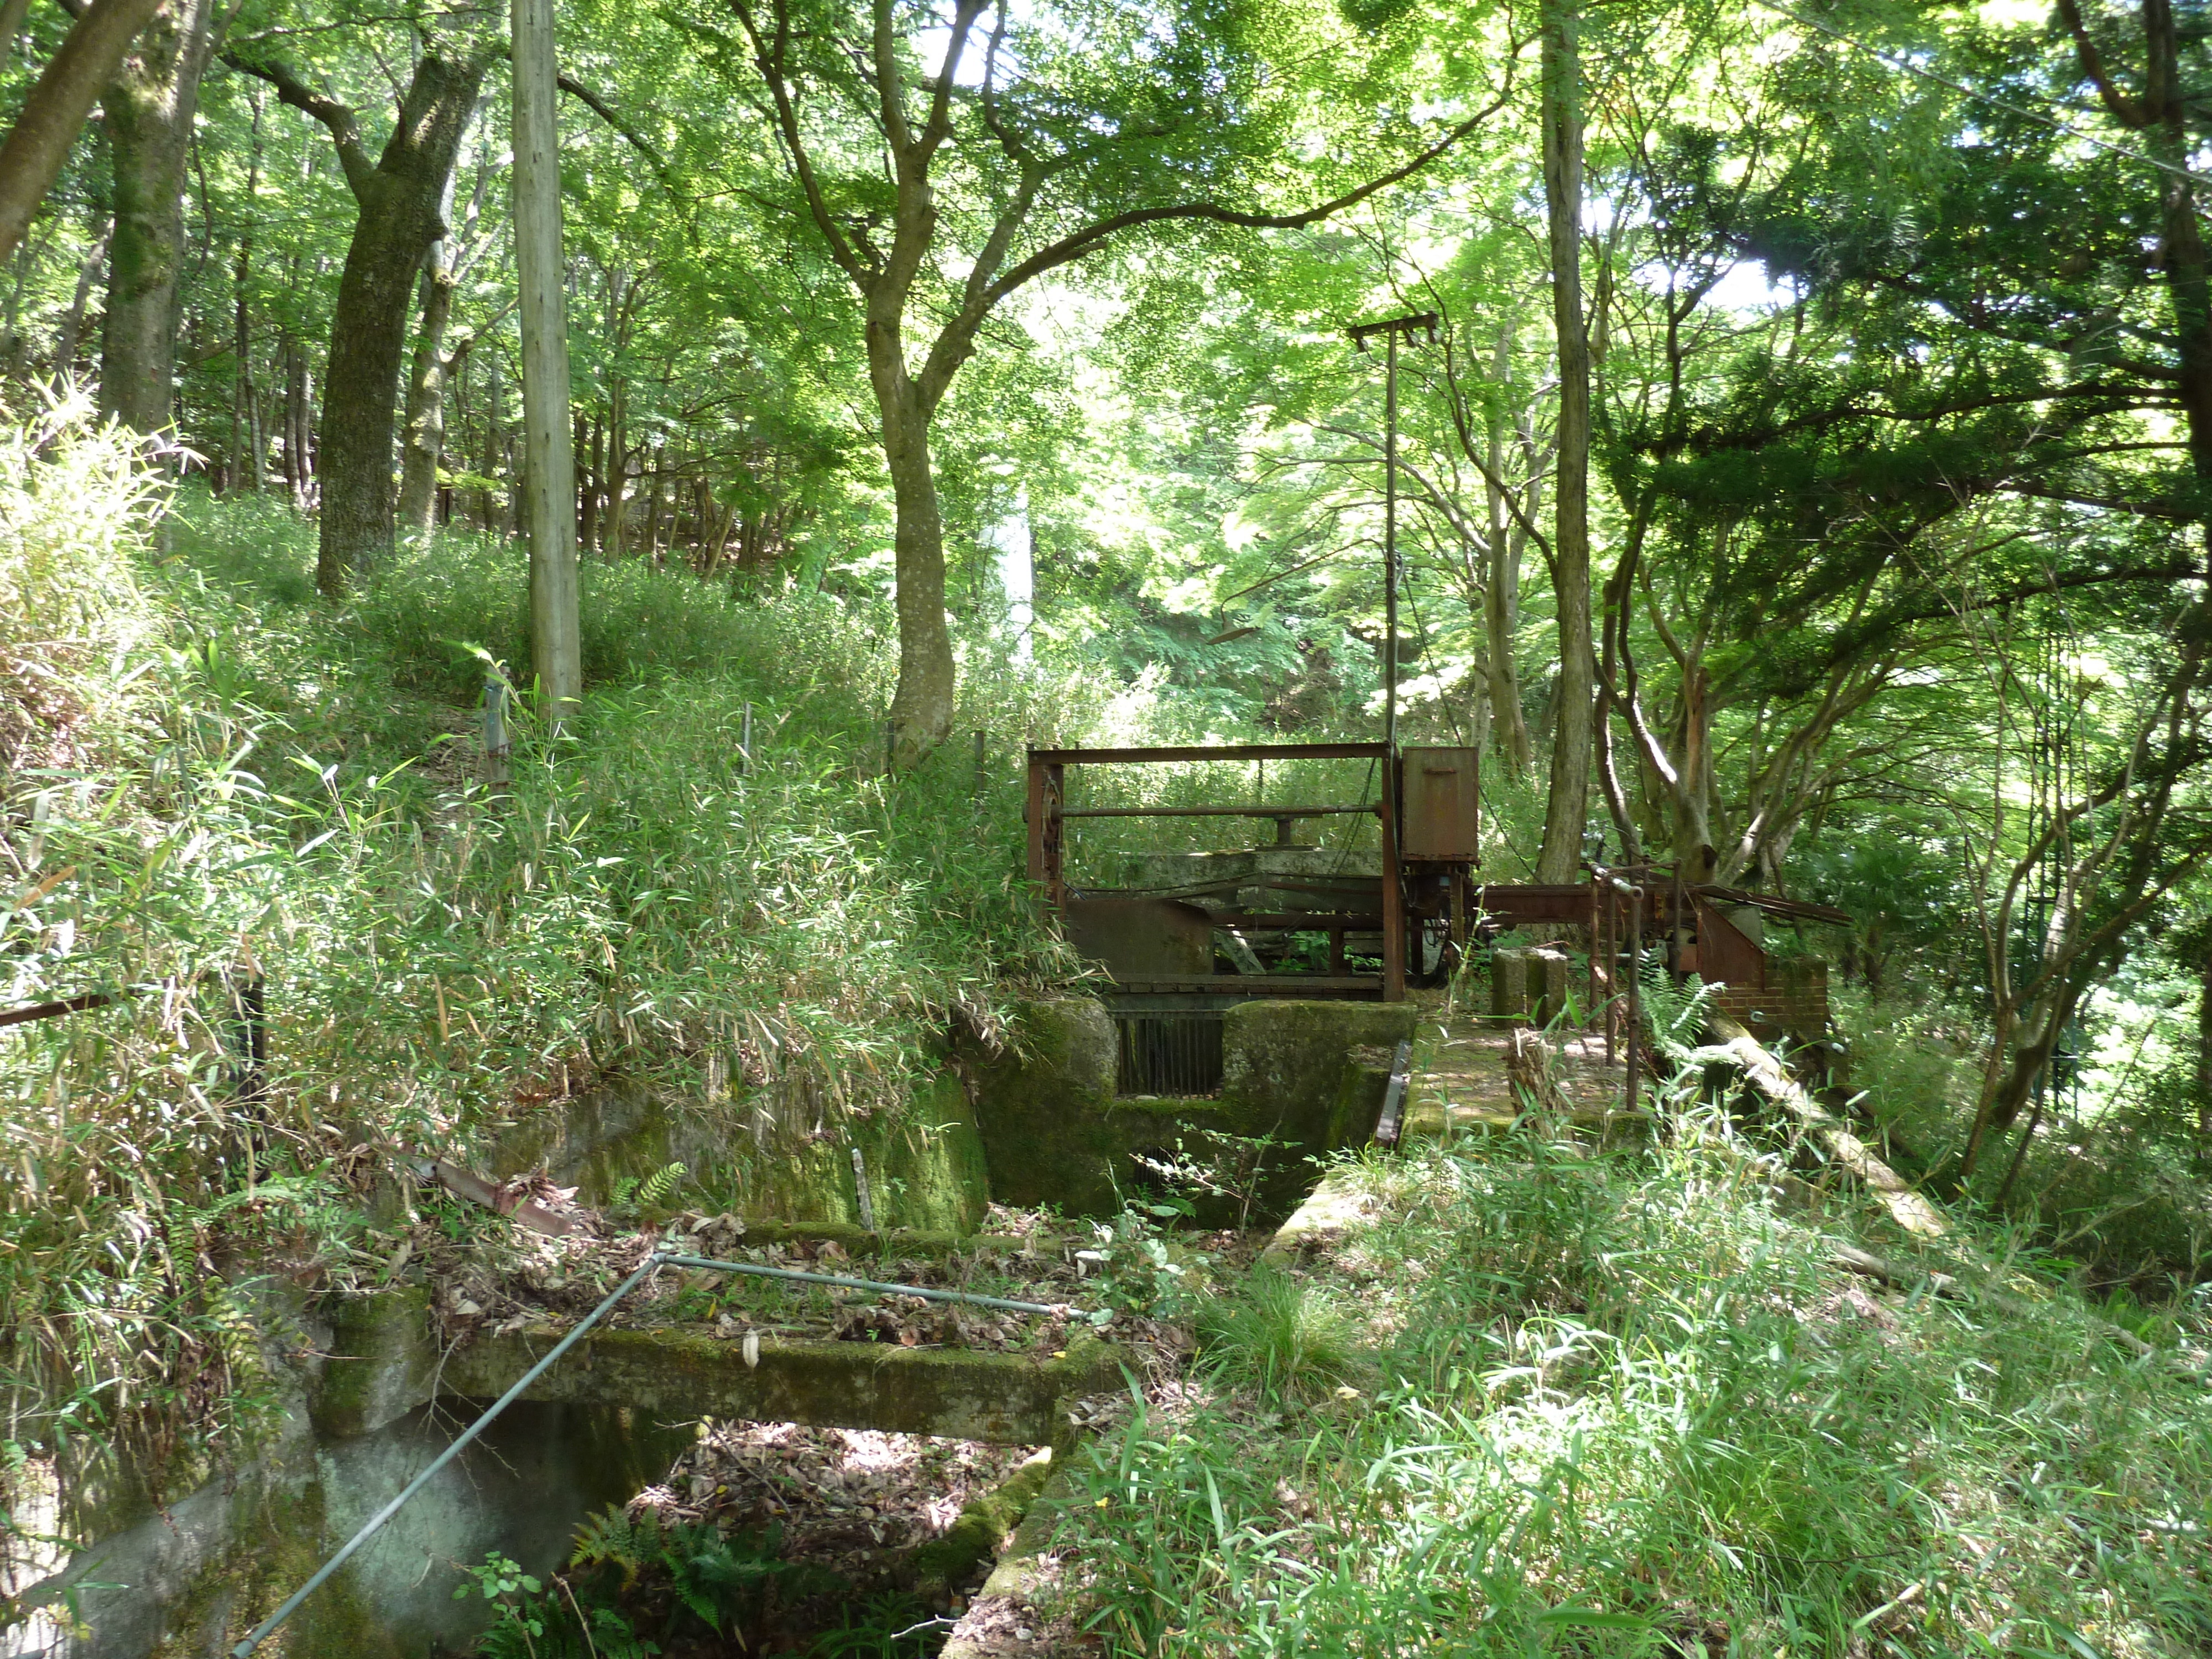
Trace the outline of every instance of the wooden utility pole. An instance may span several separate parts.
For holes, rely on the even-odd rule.
[[[1541,33],[1542,150],[1559,378],[1554,490],[1554,579],[1560,661],[1553,702],[1554,732],[1545,829],[1534,878],[1541,884],[1575,881],[1583,849],[1592,754],[1594,684],[1588,517],[1590,374],[1580,267],[1583,158],[1576,0],[1546,0]]]
[[[558,147],[554,0],[513,0],[514,233],[518,267],[525,419],[525,526],[529,550],[533,665],[546,720],[557,726],[581,695],[578,558],[575,535],[574,459],[569,434],[570,402]]]

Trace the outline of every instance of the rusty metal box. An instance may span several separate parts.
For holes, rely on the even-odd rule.
[[[1403,857],[1412,860],[1473,864],[1478,858],[1479,751],[1474,748],[1408,747],[1401,752]]]

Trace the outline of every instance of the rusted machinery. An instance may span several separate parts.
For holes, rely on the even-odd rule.
[[[1621,1003],[1628,988],[1618,982],[1632,936],[1663,949],[1670,970],[1727,982],[1728,1000],[1755,1016],[1785,994],[1756,936],[1765,916],[1842,922],[1840,911],[1683,880],[1665,866],[1591,871],[1587,882],[1478,884],[1479,753],[1468,748],[1338,743],[1030,750],[1027,777],[1028,872],[1060,916],[1073,945],[1112,978],[1108,1000],[1122,1033],[1124,1085],[1133,1092],[1205,1093],[1218,1083],[1221,1011],[1254,997],[1403,999],[1409,980],[1449,967],[1476,932],[1570,930],[1585,959],[1590,1014]],[[1317,761],[1369,762],[1361,800],[1131,805],[1070,803],[1071,770],[1198,763],[1279,763]],[[1070,825],[1114,818],[1239,818],[1274,823],[1273,839],[1216,851],[1127,854],[1117,885],[1072,884],[1066,870]],[[1372,848],[1300,841],[1298,826],[1352,816],[1378,821]],[[1326,938],[1326,965],[1287,964],[1286,940]]]
[[[1079,951],[1105,966],[1121,992],[1137,994],[1403,998],[1409,968],[1465,939],[1476,855],[1477,758],[1473,750],[1347,743],[1030,750],[1029,776],[1029,874],[1045,891]],[[1368,761],[1375,784],[1372,800],[1166,805],[1070,805],[1066,789],[1069,769],[1189,763],[1284,763],[1321,760]],[[1273,842],[1237,849],[1131,859],[1131,881],[1117,887],[1071,885],[1066,876],[1066,828],[1073,821],[1115,817],[1230,817],[1274,822]],[[1253,971],[1248,939],[1288,934],[1326,935],[1329,954],[1326,971]],[[1380,828],[1374,849],[1332,848],[1297,840],[1298,824],[1347,815],[1375,817]],[[1370,958],[1374,970],[1352,972],[1349,957]],[[1218,972],[1216,954],[1249,965]]]

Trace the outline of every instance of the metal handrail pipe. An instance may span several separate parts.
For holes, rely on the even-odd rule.
[[[471,1424],[341,1547],[313,1576],[232,1650],[234,1659],[246,1659],[292,1615],[316,1589],[321,1587],[426,1485],[587,1332],[614,1309],[642,1280],[669,1259],[657,1252],[652,1255]]]
[[[1063,818],[1216,817],[1235,817],[1277,819],[1308,817],[1339,814],[1376,814],[1380,809],[1372,804],[1354,805],[1341,805],[1276,806],[1193,806],[1058,808],[1057,816]]]

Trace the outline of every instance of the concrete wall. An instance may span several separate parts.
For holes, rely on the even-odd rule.
[[[169,1502],[154,1502],[131,1470],[75,1484],[63,1493],[74,1531],[98,1540],[25,1593],[23,1603],[46,1611],[0,1638],[0,1656],[21,1659],[219,1659],[446,1447],[485,1402],[455,1397],[431,1400],[441,1360],[422,1292],[401,1291],[366,1297],[295,1302],[271,1322],[307,1340],[305,1348],[269,1344],[270,1376],[281,1405],[252,1455]],[[538,1571],[565,1558],[574,1528],[587,1515],[656,1480],[690,1438],[688,1424],[662,1420],[623,1401],[519,1401],[444,1470],[261,1651],[293,1659],[423,1659],[464,1647],[486,1621],[482,1599],[454,1600],[461,1569],[497,1548]]]
[[[857,1146],[863,1154],[878,1222],[881,1225],[968,1232],[981,1224],[989,1200],[974,1109],[958,1076],[948,1069],[920,1087],[900,1112],[835,1118],[823,1138],[778,1129],[761,1138],[732,1128],[728,1117],[619,1081],[533,1115],[503,1135],[483,1154],[480,1171],[495,1180],[541,1168],[592,1205],[605,1203],[623,1180],[641,1181],[674,1161],[689,1171],[682,1202],[732,1210],[751,1217],[805,1222],[859,1223],[860,1212],[851,1152]]]
[[[1279,1214],[1310,1181],[1306,1157],[1364,1142],[1378,1114],[1395,1043],[1413,1032],[1412,1005],[1256,999],[1228,1010],[1224,1021],[1223,1086],[1218,1097],[1119,1099],[1115,1097],[1116,1036],[1110,1015],[1096,998],[1081,996],[1034,1001],[1018,1012],[1012,1043],[994,1053],[972,1049],[965,1055],[993,1198],[1014,1206],[1053,1205],[1069,1215],[1108,1215],[1153,1182],[1139,1158],[1207,1150],[1205,1131],[1240,1138],[1273,1136],[1286,1144],[1269,1155],[1270,1176],[1261,1182],[1261,1211]]]
[[[1118,1389],[1121,1362],[1108,1345],[1079,1333],[1059,1354],[940,1350],[770,1336],[750,1364],[740,1344],[690,1327],[595,1331],[448,1464],[262,1650],[295,1659],[432,1659],[465,1646],[487,1619],[481,1597],[454,1598],[470,1568],[495,1549],[541,1575],[565,1559],[580,1522],[661,1478],[703,1415],[890,1430],[1028,1445],[1067,1442],[1070,1401]],[[451,1352],[441,1348],[422,1291],[401,1289],[307,1304],[295,1311],[313,1345],[280,1360],[283,1410],[252,1457],[172,1502],[77,1516],[97,1540],[23,1597],[46,1613],[0,1639],[8,1659],[218,1659],[453,1442],[455,1435],[525,1374],[561,1334],[553,1326],[479,1337]]]

